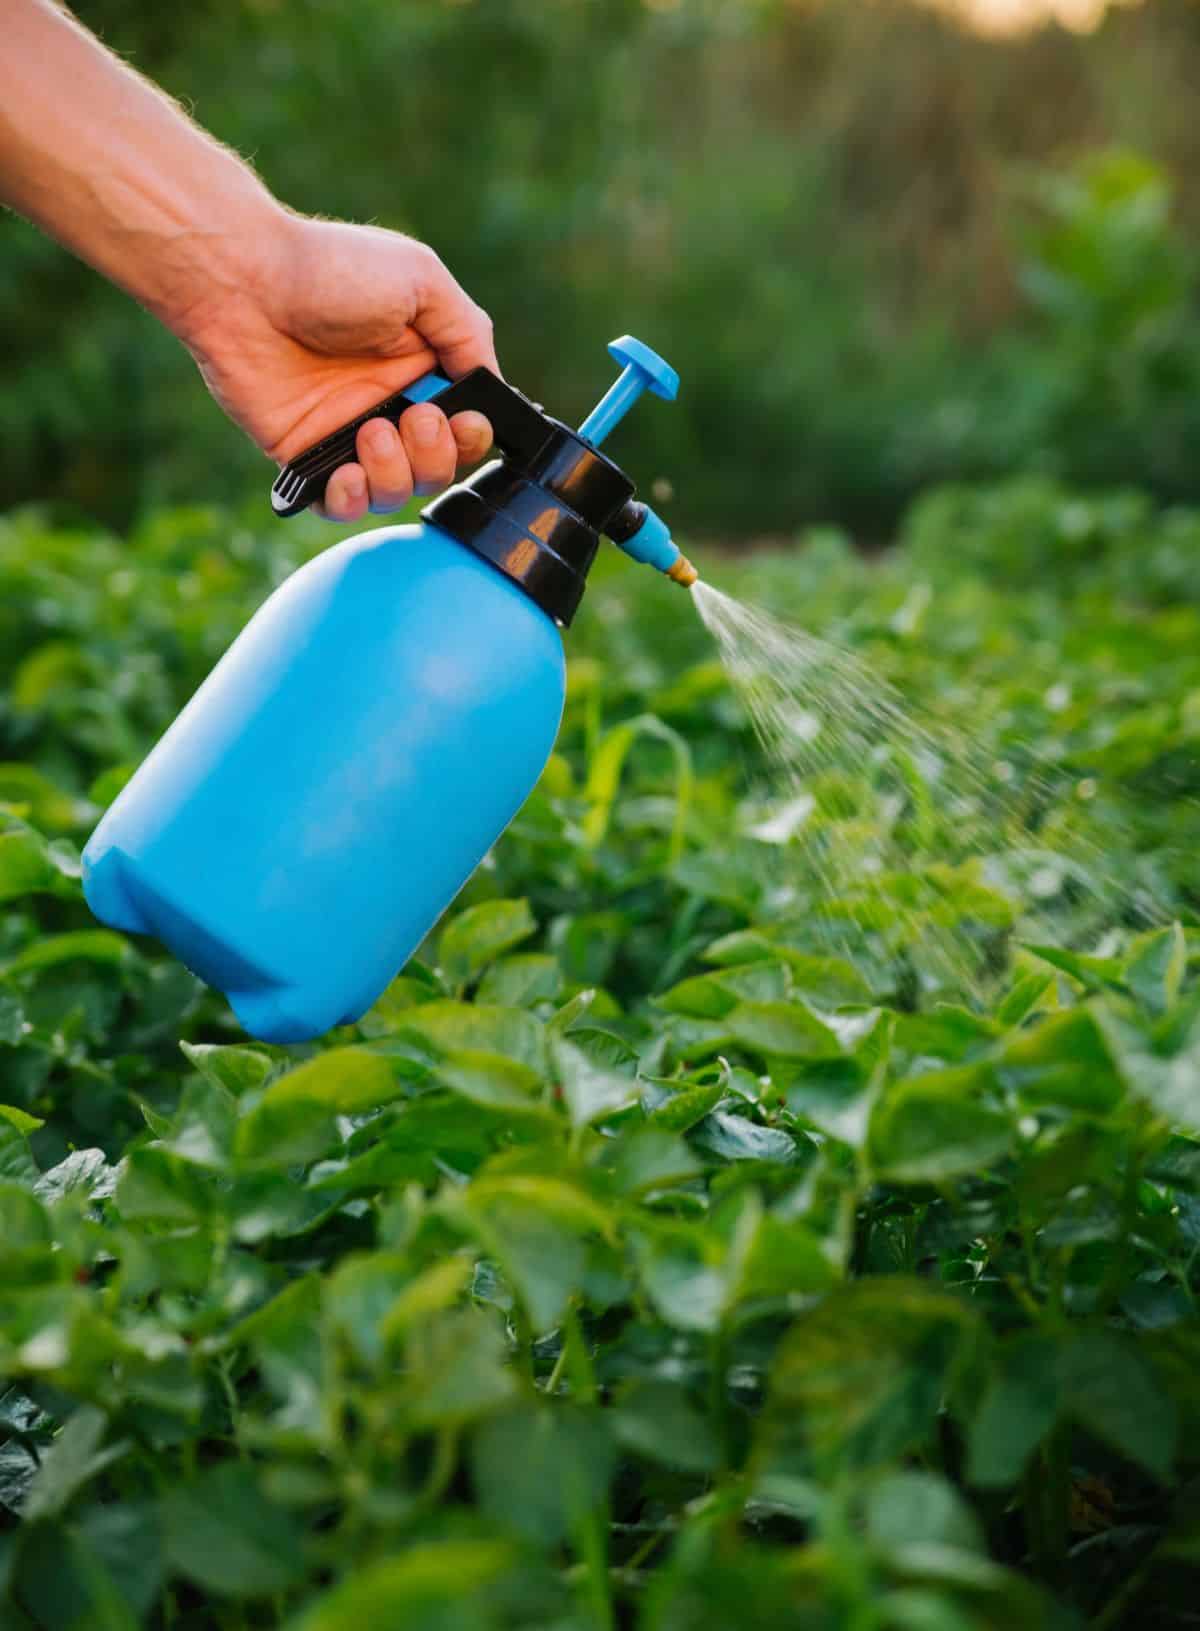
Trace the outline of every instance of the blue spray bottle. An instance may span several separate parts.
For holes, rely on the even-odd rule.
[[[449,414],[475,408],[491,421],[499,457],[425,507],[421,525],[383,527],[342,542],[300,568],[263,605],[105,814],[83,853],[85,895],[97,918],[118,929],[155,935],[194,972],[225,993],[247,1032],[274,1043],[305,1040],[362,1016],[408,959],[531,792],[553,747],[565,698],[561,629],[573,619],[601,534],[686,586],[696,577],[656,514],[635,500],[633,482],[597,448],[644,389],[672,400],[679,378],[658,355],[628,336],[608,347],[624,372],[576,432],[483,368],[454,383],[432,373],[314,446],[281,472],[271,495],[278,516],[296,514],[321,494],[330,473],[353,456],[356,430],[370,416],[396,418],[411,402],[434,399]]]

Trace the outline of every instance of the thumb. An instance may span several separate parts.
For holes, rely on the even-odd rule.
[[[429,265],[417,292],[417,305],[410,324],[436,354],[443,369],[453,378],[457,378],[482,365],[500,376],[500,370],[494,346],[492,321],[486,312],[470,298],[434,252],[430,251]]]

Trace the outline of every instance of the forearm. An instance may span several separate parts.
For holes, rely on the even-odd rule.
[[[0,0],[0,199],[31,220],[132,295],[181,336],[225,295],[234,294],[256,275],[263,244],[279,241],[282,210],[244,162],[196,127],[170,99],[117,58],[51,0]]]

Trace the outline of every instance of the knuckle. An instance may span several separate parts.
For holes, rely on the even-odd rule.
[[[442,282],[448,274],[441,257],[427,244],[415,240],[415,270],[418,276],[427,287],[432,287]]]

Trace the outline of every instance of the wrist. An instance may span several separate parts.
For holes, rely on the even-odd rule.
[[[292,252],[290,247],[301,220],[255,183],[255,193],[238,201],[236,208],[222,209],[220,222],[212,227],[200,225],[183,229],[158,260],[156,288],[143,296],[143,304],[194,353],[204,351],[206,337],[229,326],[239,311],[262,305]]]

